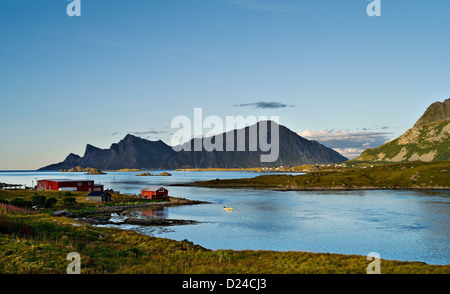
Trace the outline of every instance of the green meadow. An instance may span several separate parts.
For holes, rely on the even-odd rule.
[[[80,223],[71,218],[53,216],[52,212],[58,209],[64,209],[74,212],[97,208],[97,206],[139,203],[133,196],[117,195],[116,202],[109,204],[85,202],[84,193],[50,192],[39,192],[23,190],[0,191],[0,274],[65,274],[70,261],[66,260],[68,253],[77,252],[81,256],[81,274],[194,274],[305,274],[365,274],[369,262],[365,256],[301,252],[211,250],[192,243],[187,240],[177,241],[143,235],[131,231],[109,228],[103,228]],[[430,265],[419,262],[406,262],[381,260],[381,274],[450,274],[450,266]],[[40,199],[35,196],[43,196],[47,199],[54,198],[58,200],[53,207],[33,210],[28,207],[29,203]],[[10,203],[22,203],[23,207],[15,206]],[[75,198],[75,201],[63,201],[68,198]]]

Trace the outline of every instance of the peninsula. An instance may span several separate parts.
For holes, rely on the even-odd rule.
[[[450,189],[450,183],[448,180],[448,173],[450,169],[450,161],[443,161],[441,162],[411,162],[379,165],[379,166],[367,165],[343,169],[329,170],[320,170],[300,175],[262,175],[254,178],[238,179],[219,179],[208,181],[201,181],[182,185],[217,188],[262,188],[284,190],[363,190],[386,189]]]

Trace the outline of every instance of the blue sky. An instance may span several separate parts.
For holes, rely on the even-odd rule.
[[[398,136],[412,126],[430,104],[450,97],[450,32],[450,1],[381,0],[381,16],[370,17],[366,14],[367,0],[116,0],[104,1],[81,0],[81,16],[68,17],[66,8],[70,0],[1,0],[0,6],[0,98],[2,109],[0,119],[0,169],[34,169],[63,160],[71,152],[82,155],[87,142],[103,149],[130,133],[152,140],[163,139],[167,144],[175,130],[170,128],[171,120],[177,115],[193,116],[194,107],[203,107],[203,115],[232,116],[279,116],[280,123],[310,139],[318,139],[350,156],[368,147],[374,147]]]

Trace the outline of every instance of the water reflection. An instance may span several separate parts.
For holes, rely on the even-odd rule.
[[[149,209],[144,209],[140,211],[140,212],[143,217],[152,218],[160,218],[167,219],[168,217],[168,210],[164,208],[147,208]]]

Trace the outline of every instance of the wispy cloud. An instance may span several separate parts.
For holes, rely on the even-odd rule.
[[[164,134],[168,132],[166,131],[159,131],[149,130],[151,131],[135,132],[129,132],[130,134],[135,135],[142,135],[159,134]]]
[[[114,136],[119,134],[119,133],[115,131],[113,132],[108,132],[104,135],[107,136]]]
[[[289,107],[295,107],[295,105],[289,105],[277,102],[257,102],[253,103],[249,103],[233,105],[236,107],[241,107],[254,106],[255,108],[270,109],[282,108]]]
[[[306,130],[297,134],[307,139],[317,141],[326,146],[335,150],[350,159],[354,158],[360,155],[365,149],[378,147],[391,140],[392,133],[388,132],[356,132],[342,131],[326,130],[318,131]],[[388,127],[383,127],[385,131]]]
[[[156,135],[167,134],[168,134],[168,131],[164,130],[160,131],[154,130],[150,130],[146,131],[130,131],[125,133],[114,131],[109,132],[105,133],[105,136],[109,137],[110,136],[122,136],[128,134],[129,134],[141,137],[141,138],[150,139]]]
[[[166,138],[164,138],[169,132],[166,130],[160,130],[162,131],[154,130],[149,130],[147,131],[137,131],[129,132],[129,134],[130,134],[141,137],[141,138],[154,141],[155,140],[166,140]]]

